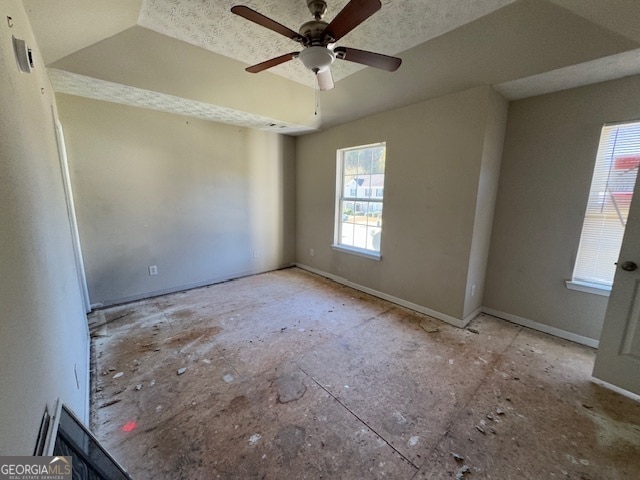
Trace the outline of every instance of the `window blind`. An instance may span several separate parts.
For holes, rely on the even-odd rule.
[[[622,124],[606,125],[602,130],[576,261],[572,281],[587,283],[608,287],[612,285],[616,268],[615,263],[618,259],[640,163],[640,122]]]

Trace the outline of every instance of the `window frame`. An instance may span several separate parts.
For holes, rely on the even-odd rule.
[[[602,183],[595,184],[597,173],[603,174],[598,170],[605,166],[600,163],[607,161],[608,155],[611,155],[609,168],[609,172],[614,168],[613,163],[620,159],[624,158],[624,150],[629,147],[622,147],[623,151],[616,151],[615,139],[613,148],[610,143],[603,145],[606,128],[610,130],[620,127],[636,127],[640,126],[640,120],[638,120],[611,123],[607,123],[602,127],[598,145],[598,151],[596,155],[588,197],[580,235],[580,240],[577,253],[572,270],[572,278],[564,282],[568,289],[608,297],[612,288],[613,280],[612,278],[611,285],[597,281],[591,281],[587,278],[580,278],[577,274],[578,266],[580,258],[580,249],[585,241],[585,230],[588,216],[594,214],[589,212],[589,208],[594,194],[598,192],[598,186],[602,187]],[[609,178],[606,179],[605,189],[609,188],[610,182]],[[638,194],[636,188],[631,190],[632,196]],[[635,186],[639,185],[640,178],[636,178]],[[637,141],[631,144],[635,147],[639,146]],[[617,205],[615,205],[619,217],[620,215]],[[611,138],[608,138],[607,142],[612,142]],[[606,153],[607,157],[600,157]],[[613,156],[617,153],[622,156]],[[617,259],[619,255],[619,251],[615,258]],[[615,196],[615,192],[610,195]],[[637,156],[635,153],[631,156]]]
[[[351,151],[379,147],[383,147],[386,155],[387,148],[386,141],[337,149],[336,154],[336,181],[335,204],[334,238],[331,246],[334,250],[355,255],[377,261],[382,260],[382,225],[380,225],[380,251],[348,245],[341,243],[342,237],[342,204],[346,201],[356,203],[356,202],[377,203],[384,207],[384,193],[381,196],[373,196],[374,187],[370,185],[371,195],[368,197],[358,197],[356,187],[356,196],[345,195],[344,175],[345,153]],[[381,189],[383,193],[386,180],[386,166],[385,164],[384,178],[382,188],[378,187],[375,190]]]

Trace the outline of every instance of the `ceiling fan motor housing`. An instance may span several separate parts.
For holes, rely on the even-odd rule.
[[[307,5],[309,10],[316,20],[320,20],[324,15],[327,9],[327,3],[323,0],[307,0]]]
[[[325,28],[329,25],[325,22],[320,20],[315,20],[304,23],[300,28],[299,33],[307,40],[307,44],[312,46],[323,45],[324,36]]]

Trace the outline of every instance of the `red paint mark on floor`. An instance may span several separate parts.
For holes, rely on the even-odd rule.
[[[125,423],[126,424],[122,427],[122,431],[126,432],[130,432],[136,429],[137,427],[137,422],[133,421],[132,421]]]

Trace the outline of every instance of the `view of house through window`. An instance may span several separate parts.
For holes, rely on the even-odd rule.
[[[337,188],[335,245],[372,254],[378,256],[380,251],[383,216],[383,207],[386,147],[384,142],[376,144],[338,150],[337,160],[338,164],[337,172],[338,182]]]
[[[573,274],[572,282],[581,283],[607,289],[612,285],[616,268],[615,264],[619,255],[640,162],[640,122],[606,125],[602,131],[576,262]]]

